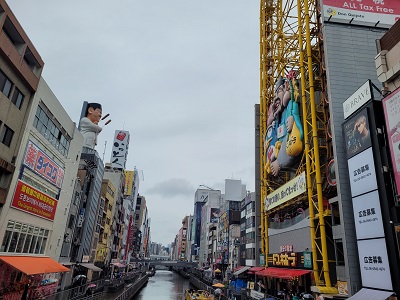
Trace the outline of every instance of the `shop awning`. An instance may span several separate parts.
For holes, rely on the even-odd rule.
[[[370,289],[366,288],[362,288],[362,289],[348,299],[349,300],[366,300],[364,299],[373,300],[384,300],[388,298],[392,295],[394,294],[394,292],[377,290]]]
[[[255,273],[256,275],[261,276],[286,279],[291,279],[295,277],[301,276],[311,272],[311,270],[292,269],[280,268],[276,268],[270,267]]]
[[[103,271],[102,269],[98,267],[91,263],[80,263],[80,265],[88,269],[95,271]]]
[[[251,268],[250,266],[245,266],[241,268],[233,273],[233,275],[238,275],[242,273]]]
[[[69,272],[70,270],[56,261],[48,257],[19,256],[0,256],[0,260],[1,260],[22,272],[28,275],[45,274],[50,273],[65,272]]]
[[[117,266],[119,268],[123,268],[126,266],[124,264],[116,262],[117,263],[111,263],[111,265]]]
[[[258,272],[266,268],[262,267],[252,267],[247,270],[250,272]]]

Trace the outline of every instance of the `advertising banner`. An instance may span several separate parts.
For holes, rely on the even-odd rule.
[[[324,18],[330,20],[368,26],[382,25],[385,27],[390,27],[400,18],[400,1],[396,0],[323,0],[323,4]]]
[[[372,146],[371,140],[367,110],[365,109],[360,112],[344,123],[344,134],[346,146],[347,158],[350,158],[354,156],[368,148]]]
[[[58,201],[53,198],[48,196],[40,191],[25,183],[19,180],[18,181],[13,200],[10,207],[12,207],[25,212],[44,218],[53,222],[54,218]]]
[[[390,147],[390,151],[391,157],[394,173],[395,181],[398,193],[400,193],[400,89],[398,89],[382,100],[385,115],[386,127],[388,135],[388,142]]]
[[[111,153],[111,163],[113,168],[117,168],[124,169],[126,164],[128,152],[130,137],[129,131],[125,131],[117,130],[116,129],[113,143],[113,147]]]
[[[352,198],[353,204],[353,208],[356,231],[357,239],[362,239],[383,237],[385,236],[383,227],[383,223],[380,205],[379,195],[377,190],[357,197]]]
[[[218,223],[219,216],[219,212],[220,212],[219,208],[211,208],[210,221],[210,223]]]
[[[362,284],[364,287],[377,288],[377,289],[392,290],[392,283],[390,271],[387,251],[385,239],[382,238],[380,239],[362,240],[357,242],[358,246],[360,267],[361,272]]]
[[[25,155],[23,164],[45,179],[59,188],[61,188],[64,175],[64,169],[61,167],[50,158],[37,146],[31,141],[28,141],[27,149]]]
[[[133,181],[134,175],[134,171],[125,170],[124,172],[125,174],[125,184],[124,195],[126,196],[130,196],[132,192]]]
[[[366,150],[348,160],[348,167],[350,183],[351,191],[353,197],[378,189],[377,183],[374,160],[373,156],[372,147],[371,147]]]
[[[273,192],[269,194],[265,197],[264,202],[265,212],[284,203],[295,197],[300,195],[306,191],[306,184],[305,171],[303,173],[296,177],[291,180]]]

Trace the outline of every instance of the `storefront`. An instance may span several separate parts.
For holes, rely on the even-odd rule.
[[[0,297],[5,300],[27,299],[45,297],[55,293],[58,287],[58,282],[57,273],[69,272],[70,270],[49,257],[37,256],[0,256]]]

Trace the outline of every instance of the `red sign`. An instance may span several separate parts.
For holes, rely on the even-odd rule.
[[[15,208],[37,216],[53,221],[58,201],[54,198],[50,197],[38,190],[23,182],[19,180],[16,188],[13,200],[11,206]]]
[[[33,142],[29,141],[28,144],[26,153],[24,161],[24,165],[25,165],[34,171],[39,174],[53,184],[60,188],[61,188],[62,183],[64,175],[64,169],[62,168],[46,155],[41,149],[36,146]]]

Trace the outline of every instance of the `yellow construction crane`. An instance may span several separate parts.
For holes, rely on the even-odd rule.
[[[329,120],[329,110],[326,96],[326,82],[324,66],[323,39],[318,0],[260,0],[260,145],[265,145],[265,139],[267,132],[268,109],[275,96],[275,85],[278,78],[290,73],[295,75],[300,86],[299,90],[301,94],[300,107],[304,133],[304,149],[300,164],[295,170],[283,170],[276,176],[271,175],[266,169],[267,157],[264,147],[260,147],[261,192],[262,222],[261,220],[262,252],[268,256],[268,216],[275,211],[265,211],[264,204],[265,197],[295,176],[305,172],[307,185],[307,192],[284,204],[303,203],[310,208],[310,223],[313,265],[313,271],[316,284],[326,291],[334,284],[330,272],[330,265],[335,260],[328,248],[333,249],[333,242],[326,229],[330,225],[328,221],[331,213],[326,203],[325,195],[324,176],[327,160],[331,155],[332,150],[327,132],[327,127]]]

